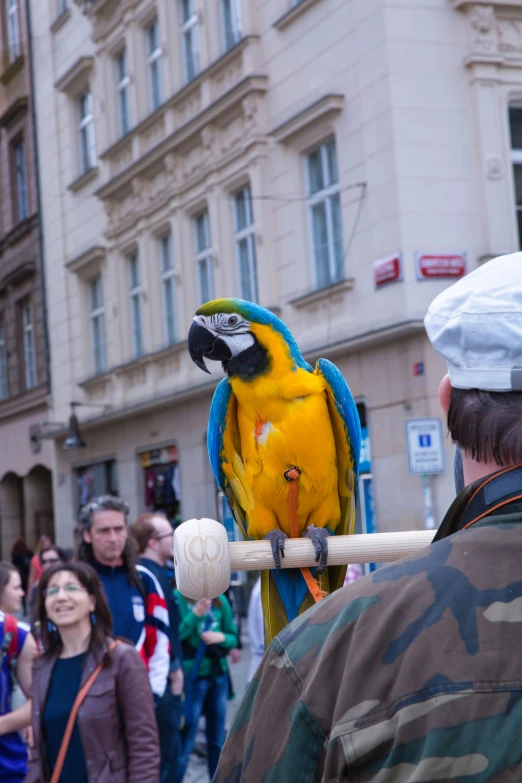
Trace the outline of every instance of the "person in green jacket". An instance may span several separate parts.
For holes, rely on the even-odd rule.
[[[213,600],[205,599],[195,602],[189,600],[176,590],[180,616],[179,634],[181,639],[184,659],[186,708],[185,713],[185,725],[181,733],[181,749],[176,768],[175,783],[181,783],[187,767],[190,755],[194,747],[200,715],[205,715],[208,752],[208,764],[210,779],[214,775],[225,739],[225,722],[229,683],[227,656],[230,651],[238,646],[238,634],[230,604],[225,594]]]

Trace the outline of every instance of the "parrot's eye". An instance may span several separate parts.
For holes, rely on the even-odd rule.
[[[236,316],[231,316],[228,320],[228,325],[232,325],[230,326],[236,325],[238,320]]]

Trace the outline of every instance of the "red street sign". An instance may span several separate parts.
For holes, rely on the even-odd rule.
[[[466,271],[466,253],[454,254],[433,254],[417,253],[416,257],[417,279],[422,280],[437,278],[459,278],[465,275]]]
[[[401,281],[402,279],[402,257],[400,253],[399,254],[375,261],[373,265],[374,275],[374,284],[376,289],[377,289],[389,283]]]

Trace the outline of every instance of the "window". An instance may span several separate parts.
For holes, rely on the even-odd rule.
[[[99,374],[105,371],[106,367],[106,356],[105,333],[102,282],[101,275],[90,281],[90,312],[91,334],[94,369],[95,373]]]
[[[16,213],[15,217],[17,222],[21,221],[28,217],[29,211],[28,204],[27,181],[27,176],[25,158],[25,149],[23,139],[13,144],[13,158],[15,174],[16,202]]]
[[[247,301],[258,302],[257,268],[256,263],[255,238],[253,219],[253,212],[250,186],[246,186],[235,194],[233,203],[234,211],[234,225],[236,244],[236,252],[239,269],[241,297]]]
[[[221,6],[224,48],[227,51],[240,41],[241,35],[240,4],[240,0],[221,0]]]
[[[187,82],[193,79],[199,72],[198,31],[198,16],[196,6],[196,0],[181,0],[181,14],[182,20],[181,25],[182,43],[182,47],[185,78]]]
[[[135,252],[129,259],[129,273],[130,295],[132,346],[133,356],[137,358],[143,355],[144,351],[143,328],[142,303],[143,293],[141,282],[138,256]]]
[[[344,276],[344,259],[338,173],[336,150],[334,140],[323,144],[307,156],[307,163],[309,206],[317,287],[321,288],[342,280]]]
[[[162,82],[161,65],[162,51],[160,43],[159,28],[158,20],[156,18],[146,30],[146,43],[148,70],[149,90],[151,110],[155,110],[162,104]]]
[[[214,299],[213,264],[212,255],[210,251],[211,244],[210,239],[210,232],[208,211],[206,210],[194,218],[194,224],[196,255],[198,281],[199,299],[201,304]]]
[[[128,72],[127,53],[125,48],[115,59],[117,88],[117,103],[118,125],[119,136],[123,136],[130,131],[130,111],[129,92],[130,78]]]
[[[34,343],[34,332],[32,310],[30,304],[25,304],[22,309],[23,344],[24,352],[25,386],[27,390],[34,388],[37,382],[36,375],[35,350]]]
[[[4,400],[8,398],[7,375],[7,359],[4,324],[3,321],[0,321],[0,400]]]
[[[92,102],[92,95],[90,90],[86,90],[78,99],[78,109],[79,121],[78,125],[79,143],[80,173],[84,174],[95,167],[96,161],[94,131],[94,124]]]
[[[511,160],[513,165],[515,188],[515,197],[519,242],[519,246],[522,250],[522,106],[511,106],[509,109],[509,117],[511,137]]]
[[[164,334],[166,342],[169,346],[176,341],[175,295],[175,278],[172,243],[172,236],[169,232],[159,240],[160,250],[160,262],[162,293],[164,328]]]
[[[20,30],[19,17],[18,0],[5,0],[6,25],[7,33],[8,59],[9,63],[14,62],[21,54]]]

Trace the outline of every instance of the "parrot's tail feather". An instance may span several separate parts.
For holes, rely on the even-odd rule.
[[[263,611],[265,626],[265,645],[268,646],[274,637],[281,632],[286,625],[307,609],[314,605],[316,601],[301,569],[285,569],[278,571],[261,571],[261,587]],[[328,592],[328,579],[327,572],[322,574],[318,583],[312,573],[313,569],[309,572],[311,580],[315,583],[315,590],[321,593]]]

